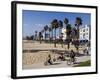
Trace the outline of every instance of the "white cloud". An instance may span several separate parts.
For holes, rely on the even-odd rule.
[[[43,28],[45,25],[48,25],[50,28],[50,24],[39,24],[35,24],[35,26]]]
[[[46,26],[43,24],[35,24],[35,26],[40,27]]]

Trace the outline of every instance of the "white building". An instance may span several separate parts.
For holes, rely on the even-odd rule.
[[[90,26],[88,25],[84,25],[86,26],[81,26],[79,30],[79,37],[80,41],[87,41],[85,40],[90,41],[91,36],[90,38],[91,34],[90,36],[91,33]]]
[[[66,28],[62,28],[63,38],[64,41],[66,38]]]
[[[91,35],[91,29],[90,31],[91,26],[89,25],[83,25],[85,26],[80,26],[79,31],[79,40],[82,41],[90,41]],[[64,41],[66,38],[66,28],[62,28],[63,38]],[[73,36],[76,36],[74,34],[73,32]]]

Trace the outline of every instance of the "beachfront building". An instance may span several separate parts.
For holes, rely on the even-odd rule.
[[[85,26],[81,26],[79,30],[79,40],[82,42],[86,42],[90,41],[91,36],[90,35],[91,32],[90,27],[91,29],[90,25],[83,25]]]
[[[63,38],[64,41],[66,38],[66,28],[62,28]]]
[[[90,37],[91,33],[91,29],[90,31],[91,27],[90,25],[82,25],[81,27],[80,25],[79,32],[79,40],[82,42],[86,42],[90,41],[91,35]],[[66,28],[62,28],[63,38],[64,41],[66,38]],[[73,37],[75,37],[75,33],[74,30],[72,30],[72,33],[71,33]],[[72,28],[73,29],[75,28],[76,27]]]

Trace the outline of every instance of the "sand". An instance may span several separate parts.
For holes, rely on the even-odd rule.
[[[44,63],[45,63],[49,54],[51,55],[52,59],[56,58],[56,59],[61,55],[54,53],[56,52],[53,52],[49,51],[53,49],[56,50],[63,50],[61,51],[66,50],[68,50],[67,47],[67,45],[64,45],[63,49],[61,46],[61,44],[57,44],[57,46],[55,49],[54,44],[43,43],[43,41],[41,45],[39,42],[35,41],[23,41],[23,50],[30,50],[28,51],[33,50],[33,52],[23,52],[22,55],[22,65],[23,69],[33,69],[31,68],[35,69],[33,68],[39,68],[40,65],[40,69],[42,67],[44,67]],[[69,49],[69,50],[74,49],[72,50],[76,51],[75,47],[71,45],[71,49]],[[89,60],[90,59],[90,55],[89,57],[83,58],[84,61],[84,59]],[[80,51],[81,53],[83,48],[84,50],[84,47],[80,47]],[[63,66],[66,64],[61,64],[63,65],[56,65],[59,66]],[[34,50],[37,50],[35,53]]]
[[[56,58],[61,55],[57,54],[53,54],[52,52],[48,51],[40,51],[36,53],[23,53],[23,65],[30,65],[36,63],[41,63],[42,61],[42,63],[46,61],[49,54],[51,55],[52,59]]]

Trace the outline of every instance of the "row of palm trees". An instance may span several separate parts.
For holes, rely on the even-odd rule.
[[[51,26],[50,27],[47,25],[44,26],[43,30],[41,31],[41,35],[43,33],[45,34],[45,40],[46,40],[46,31],[49,31],[49,34],[50,34],[50,31],[52,33],[52,40],[53,40],[53,35],[54,35],[54,47],[56,47],[56,31],[59,28],[59,36],[61,36],[61,31],[63,27],[63,24],[65,24],[66,27],[66,40],[69,40],[71,38],[72,26],[71,24],[69,24],[69,20],[67,18],[64,19],[64,21],[59,20],[55,19],[51,21]],[[79,40],[79,27],[80,27],[80,25],[82,25],[82,19],[80,17],[76,17],[75,26],[76,26],[76,32],[75,33],[76,35],[75,36],[76,36],[75,40]],[[69,44],[71,43],[69,41],[67,45],[68,45],[68,48],[69,48]],[[37,33],[37,31],[34,32]],[[50,35],[49,35],[49,38],[50,38]],[[53,31],[54,31],[54,32]],[[41,37],[41,36],[40,37]],[[40,38],[41,39],[41,38]],[[78,48],[77,49],[78,49]]]

